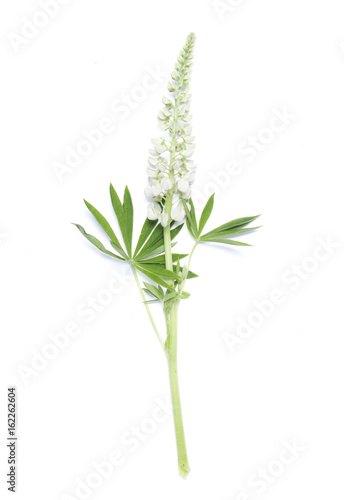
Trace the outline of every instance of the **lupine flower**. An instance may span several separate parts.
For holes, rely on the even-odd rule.
[[[148,218],[152,220],[159,220],[164,228],[172,220],[181,222],[186,215],[182,200],[188,200],[191,196],[191,186],[194,180],[195,165],[190,159],[194,150],[194,136],[191,136],[192,129],[188,124],[191,120],[189,100],[191,96],[188,85],[190,80],[189,75],[192,65],[192,52],[195,39],[194,35],[190,34],[183,49],[180,53],[169,83],[168,88],[171,94],[170,98],[163,97],[162,101],[164,106],[158,115],[159,124],[161,129],[169,133],[169,138],[162,137],[151,140],[154,147],[149,150],[150,155],[148,160],[149,164],[147,171],[149,179],[149,186],[145,190],[146,197],[155,201],[154,205],[150,204],[148,208]],[[167,197],[172,198],[172,207],[169,214],[165,209]]]
[[[147,215],[148,219],[153,220],[157,220],[159,217],[161,213],[161,207],[159,203],[155,203],[148,205]]]

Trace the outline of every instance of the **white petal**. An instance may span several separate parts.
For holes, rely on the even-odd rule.
[[[162,189],[160,183],[161,182],[155,182],[153,186],[151,187],[152,193],[153,193],[155,197],[160,195],[162,191]]]
[[[191,157],[194,151],[194,149],[187,149],[182,152],[184,153],[182,153],[185,158],[187,158]]]
[[[190,186],[186,192],[182,194],[183,199],[189,199],[191,196],[191,188]]]
[[[161,181],[161,185],[164,191],[168,191],[170,190],[172,186],[172,182],[168,177],[164,177]]]
[[[195,136],[188,136],[186,137],[185,138],[185,142],[187,143],[191,143],[189,144],[193,143],[193,142],[195,138]]]
[[[178,169],[182,166],[182,162],[180,160],[176,160],[172,165],[173,169],[177,170]]]
[[[196,170],[197,166],[192,160],[188,160],[187,164],[186,165],[187,170],[191,171]]]
[[[186,175],[187,181],[188,179],[189,184],[192,184],[193,183],[195,179],[195,175],[194,172],[188,172]]]
[[[155,146],[160,146],[162,144],[163,140],[160,138],[158,139],[151,139],[152,144]]]
[[[157,220],[161,212],[161,208],[159,204],[157,203],[152,204],[148,205],[147,210],[147,215],[148,219],[153,220]]]
[[[145,196],[150,199],[155,197],[155,196],[152,191],[151,187],[146,187],[144,191]]]
[[[162,227],[166,227],[168,223],[168,214],[166,213],[164,213],[159,216],[159,220],[162,226]]]
[[[150,165],[155,166],[157,163],[157,159],[155,158],[150,157],[149,156],[148,161],[150,164]]]
[[[189,187],[189,182],[185,179],[181,179],[178,183],[178,190],[182,193],[186,193],[188,191]]]
[[[176,205],[172,207],[171,218],[176,221],[179,222],[180,222],[184,219],[185,215],[185,211],[183,205],[181,201],[179,201]]]
[[[160,146],[155,146],[155,149],[158,154],[161,154],[166,151],[166,147],[163,145],[158,145]]]

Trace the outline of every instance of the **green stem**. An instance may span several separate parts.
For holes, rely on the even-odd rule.
[[[147,303],[146,302],[146,298],[142,289],[136,270],[134,266],[131,266],[135,279],[136,283],[138,287],[145,306],[148,315],[153,328],[162,346],[165,353],[166,353],[165,343],[161,337],[153,318],[149,307]]]
[[[177,450],[179,473],[185,480],[190,470],[187,455],[184,430],[181,407],[177,367],[177,319],[179,299],[172,301],[170,308],[165,308],[165,314],[167,330],[166,352],[167,356],[173,413]],[[168,223],[164,230],[165,267],[169,270],[173,270],[170,224],[171,224],[172,197],[174,188],[174,174],[172,166],[175,157],[176,143],[176,129],[177,125],[179,100],[176,99],[174,111],[174,115],[170,156],[169,174],[173,184],[171,189],[166,198],[165,205],[165,211],[168,215]]]
[[[193,247],[189,256],[186,272],[186,276],[180,286],[179,287],[178,294],[180,297],[182,293],[187,279],[187,275],[189,271],[193,254],[196,248],[199,241],[196,241]]]
[[[173,412],[177,448],[179,473],[185,480],[190,470],[188,461],[183,423],[179,388],[177,366],[177,316],[179,301],[174,301],[171,307],[170,314],[169,330],[167,356],[168,360],[169,375]]]

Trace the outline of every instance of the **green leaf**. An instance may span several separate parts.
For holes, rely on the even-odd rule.
[[[124,257],[125,260],[128,260],[129,258],[127,254],[123,251],[122,247],[118,247],[111,239],[110,242],[110,243],[113,248]]]
[[[190,212],[193,223],[197,230],[197,235],[199,235],[198,227],[196,218],[196,214],[194,205],[192,200],[190,197],[189,201],[191,208]]]
[[[163,234],[164,232],[163,227],[159,224],[154,230],[147,241],[141,249],[137,255],[135,260],[138,261],[149,258],[164,252],[164,238]],[[171,241],[178,235],[184,224],[182,224],[171,230]],[[174,246],[173,244],[170,246]]]
[[[126,248],[130,256],[131,251],[131,247],[126,226],[124,211],[122,204],[112,184],[110,184],[110,192],[111,200],[118,222],[122,235]]]
[[[177,292],[173,290],[174,291],[168,291],[168,294],[167,292],[164,299],[164,303],[166,303],[176,298],[178,294]]]
[[[166,269],[164,265],[155,264],[144,264],[140,261],[139,266],[142,268],[154,274],[170,279],[178,279],[178,275],[174,272]]]
[[[160,286],[160,289],[146,282],[143,282],[148,292],[149,293],[154,297],[160,300],[163,300],[164,296],[164,295]]]
[[[199,234],[201,234],[203,230],[205,225],[209,218],[212,212],[214,204],[214,198],[215,194],[212,194],[208,200],[203,210],[200,218],[199,227]]]
[[[193,228],[188,217],[186,217],[186,222],[187,228],[192,237],[193,237],[196,241],[197,237],[194,232]]]
[[[256,227],[252,227],[241,229],[237,229],[215,233],[210,237],[222,238],[226,238],[229,236],[241,236],[243,235],[251,232],[263,226],[258,226]],[[209,237],[206,235],[204,235],[204,237]]]
[[[201,237],[201,241],[204,242],[210,242],[221,243],[230,245],[247,246],[252,246],[252,245],[245,243],[233,240],[231,240],[223,238],[209,238]]]
[[[121,254],[124,258],[128,258],[124,251],[112,228],[108,222],[102,214],[92,205],[85,200],[84,201],[85,205],[97,221],[102,228],[110,238],[111,242],[113,242],[113,245],[117,252]]]
[[[149,263],[160,263],[165,264],[165,254],[164,254],[148,259],[136,260],[136,262]],[[188,254],[172,254],[172,262],[176,262],[179,258],[180,259],[184,258],[188,256]]]
[[[187,279],[190,279],[198,277],[198,275],[189,270],[188,272]],[[175,264],[173,267],[174,272],[177,273],[177,267]]]
[[[147,276],[149,278],[156,283],[164,287],[165,288],[173,290],[173,287],[167,283],[161,278],[159,276],[148,271],[136,264],[135,263],[135,268],[143,274]]]
[[[194,239],[197,239],[198,235],[197,222],[195,225],[195,223],[191,214],[191,213],[188,208],[186,201],[182,198],[182,202],[184,209],[186,213],[186,221],[187,227],[191,235]]]
[[[153,221],[147,218],[146,219],[142,227],[138,242],[136,247],[135,249],[134,256],[135,258],[137,254],[157,224],[157,221]]]
[[[137,259],[135,260],[141,260],[145,254],[149,253],[152,250],[162,245],[163,243],[163,229],[161,225],[160,224],[155,227],[155,228],[144,245],[143,245],[141,249],[137,255]]]
[[[184,225],[185,224],[180,224],[180,225],[171,230],[171,241],[178,235]]]
[[[186,292],[182,292],[181,297],[181,299],[185,299],[189,297],[190,297],[190,293]]]
[[[203,237],[213,236],[213,235],[217,233],[235,229],[239,229],[244,227],[256,219],[259,215],[251,217],[246,217],[233,220],[222,225],[203,235]]]
[[[129,255],[131,258],[132,246],[133,224],[133,217],[134,215],[132,199],[128,187],[126,186],[124,193],[123,209],[124,213],[124,218],[127,232],[129,248],[128,249]]]
[[[78,224],[74,224],[85,238],[97,248],[102,252],[107,255],[111,257],[122,261],[126,261],[123,258],[118,256],[107,250],[101,242],[95,237],[87,233],[86,232],[82,226]]]
[[[148,259],[158,255],[164,252],[165,250],[163,240],[161,240],[158,242],[152,247],[148,249],[147,253],[142,254],[144,255],[139,254],[135,260],[139,262],[145,261]],[[177,244],[174,242],[171,243],[171,248],[175,246]]]

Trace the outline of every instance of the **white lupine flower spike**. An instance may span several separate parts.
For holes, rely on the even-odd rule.
[[[170,201],[174,193],[179,194],[180,199],[188,199],[191,195],[190,183],[185,175],[189,160],[193,153],[195,147],[193,143],[194,137],[190,136],[191,126],[185,127],[185,123],[191,120],[189,100],[191,96],[188,84],[190,80],[189,76],[192,64],[192,53],[195,40],[195,36],[191,34],[179,56],[167,88],[172,94],[169,98],[163,97],[162,101],[164,106],[157,116],[162,128],[168,132],[168,136],[156,139],[152,139],[152,143],[155,147],[149,151],[151,156],[161,158],[167,161],[168,165],[161,178],[161,185],[164,192],[160,199],[162,214],[166,215],[163,222],[175,220],[180,223],[185,217],[182,201],[179,210],[171,210]],[[145,190],[146,197],[152,198],[150,190]],[[154,178],[159,176],[156,165]],[[147,174],[152,177],[150,166]],[[177,213],[178,219],[173,217]],[[147,208],[150,214],[152,209]],[[151,166],[152,160],[148,159]]]
[[[99,240],[85,231],[82,226],[75,224],[83,236],[101,252],[119,264],[125,264],[130,266],[152,326],[164,352],[168,364],[177,449],[179,474],[184,478],[188,477],[189,469],[181,408],[177,370],[177,320],[179,303],[191,295],[183,290],[188,279],[197,277],[190,269],[191,259],[196,247],[201,243],[248,246],[236,239],[254,228],[247,227],[257,216],[240,218],[228,222],[204,234],[204,228],[212,212],[214,203],[214,195],[210,196],[198,221],[192,199],[192,186],[195,179],[196,166],[191,158],[195,148],[191,125],[190,102],[191,95],[189,86],[195,37],[192,32],[188,37],[175,65],[168,87],[170,95],[162,98],[163,107],[158,114],[158,123],[164,132],[161,137],[153,138],[146,168],[148,180],[144,193],[148,200],[147,213],[137,244],[133,246],[134,209],[129,189],[125,187],[123,201],[118,195],[114,187],[110,184],[110,197],[121,235],[119,240],[110,224],[100,212],[85,200],[87,207],[109,239],[111,251]],[[190,254],[172,253],[173,241],[184,226],[183,221],[195,242]],[[165,317],[166,332],[162,335],[157,327],[150,309],[150,302],[161,303]],[[142,286],[138,273],[145,276]],[[188,335],[195,335],[190,330]],[[189,255],[187,261],[182,260]]]

